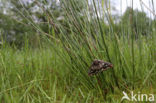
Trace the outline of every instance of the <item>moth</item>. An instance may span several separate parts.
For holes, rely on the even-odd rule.
[[[94,75],[98,73],[106,70],[113,67],[113,65],[112,64],[108,62],[104,62],[103,60],[99,60],[95,59],[92,63],[89,69],[88,74],[90,76]]]

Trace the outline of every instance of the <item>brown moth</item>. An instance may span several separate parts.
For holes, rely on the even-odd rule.
[[[103,60],[99,60],[95,59],[92,63],[92,64],[89,69],[88,74],[90,76],[98,73],[106,70],[113,67],[113,65],[112,64],[108,62],[104,62]]]

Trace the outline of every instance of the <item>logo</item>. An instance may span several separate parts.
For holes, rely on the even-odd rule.
[[[132,101],[148,101],[153,102],[154,100],[154,94],[141,94],[139,91],[136,95],[133,91],[131,91],[129,97],[127,93],[123,91],[123,95],[124,95],[121,100],[121,101],[125,100]]]

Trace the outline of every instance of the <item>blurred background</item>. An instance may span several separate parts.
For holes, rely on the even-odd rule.
[[[0,3],[0,25],[1,45],[2,43],[2,39],[7,42],[11,44],[13,43],[19,46],[19,47],[23,45],[24,39],[25,37],[29,38],[32,45],[37,45],[38,43],[38,39],[37,41],[36,35],[40,35],[39,31],[40,32],[49,33],[49,31],[55,30],[57,36],[59,33],[59,29],[58,31],[59,26],[67,26],[66,19],[65,21],[66,12],[63,7],[64,4],[63,1],[55,0],[5,0],[1,0]],[[97,9],[98,14],[100,18],[100,19],[104,19],[104,22],[106,26],[107,27],[110,21],[108,20],[108,16],[107,12],[109,12],[114,21],[114,22],[118,29],[118,32],[121,32],[120,29],[127,26],[127,20],[129,16],[130,11],[133,6],[134,12],[134,16],[133,14],[134,20],[133,27],[134,27],[136,31],[135,30],[136,34],[140,29],[142,35],[150,35],[150,31],[151,33],[155,28],[152,29],[151,26],[156,24],[155,23],[155,17],[156,19],[155,10],[155,6],[156,4],[154,0],[134,0],[132,6],[132,1],[130,0],[97,0],[99,1],[95,1],[98,8]],[[88,7],[87,12],[88,18],[92,18],[88,16],[96,15],[95,14],[92,0],[88,0]],[[75,1],[78,3],[80,7],[77,7],[77,11],[80,15],[79,16],[83,17],[84,10],[87,9],[82,5],[81,1]],[[102,10],[106,10],[105,12]],[[90,23],[92,23],[91,20]],[[68,32],[68,30],[65,31]],[[121,26],[122,23],[122,28]]]

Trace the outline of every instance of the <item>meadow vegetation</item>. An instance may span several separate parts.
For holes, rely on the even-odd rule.
[[[131,91],[145,93],[156,93],[156,23],[155,18],[150,18],[143,11],[139,11],[129,7],[123,15],[117,18],[117,15],[111,15],[111,10],[110,1],[99,3],[94,0],[89,1],[83,0],[62,0],[59,5],[54,5],[50,8],[46,7],[49,1],[43,0],[37,2],[35,1],[29,4],[24,5],[16,0],[10,0],[10,4],[14,7],[9,9],[12,15],[0,13],[2,15],[0,18],[1,41],[0,52],[0,103],[16,103],[20,102],[27,103],[102,103],[100,102],[109,103],[120,103],[123,95],[122,92],[124,91],[128,93]],[[93,76],[88,76],[88,70],[91,64],[94,59],[99,59],[113,63],[113,68]],[[31,10],[36,4],[41,12],[32,12]],[[150,14],[155,16],[154,11]],[[34,21],[34,16],[36,17]]]

